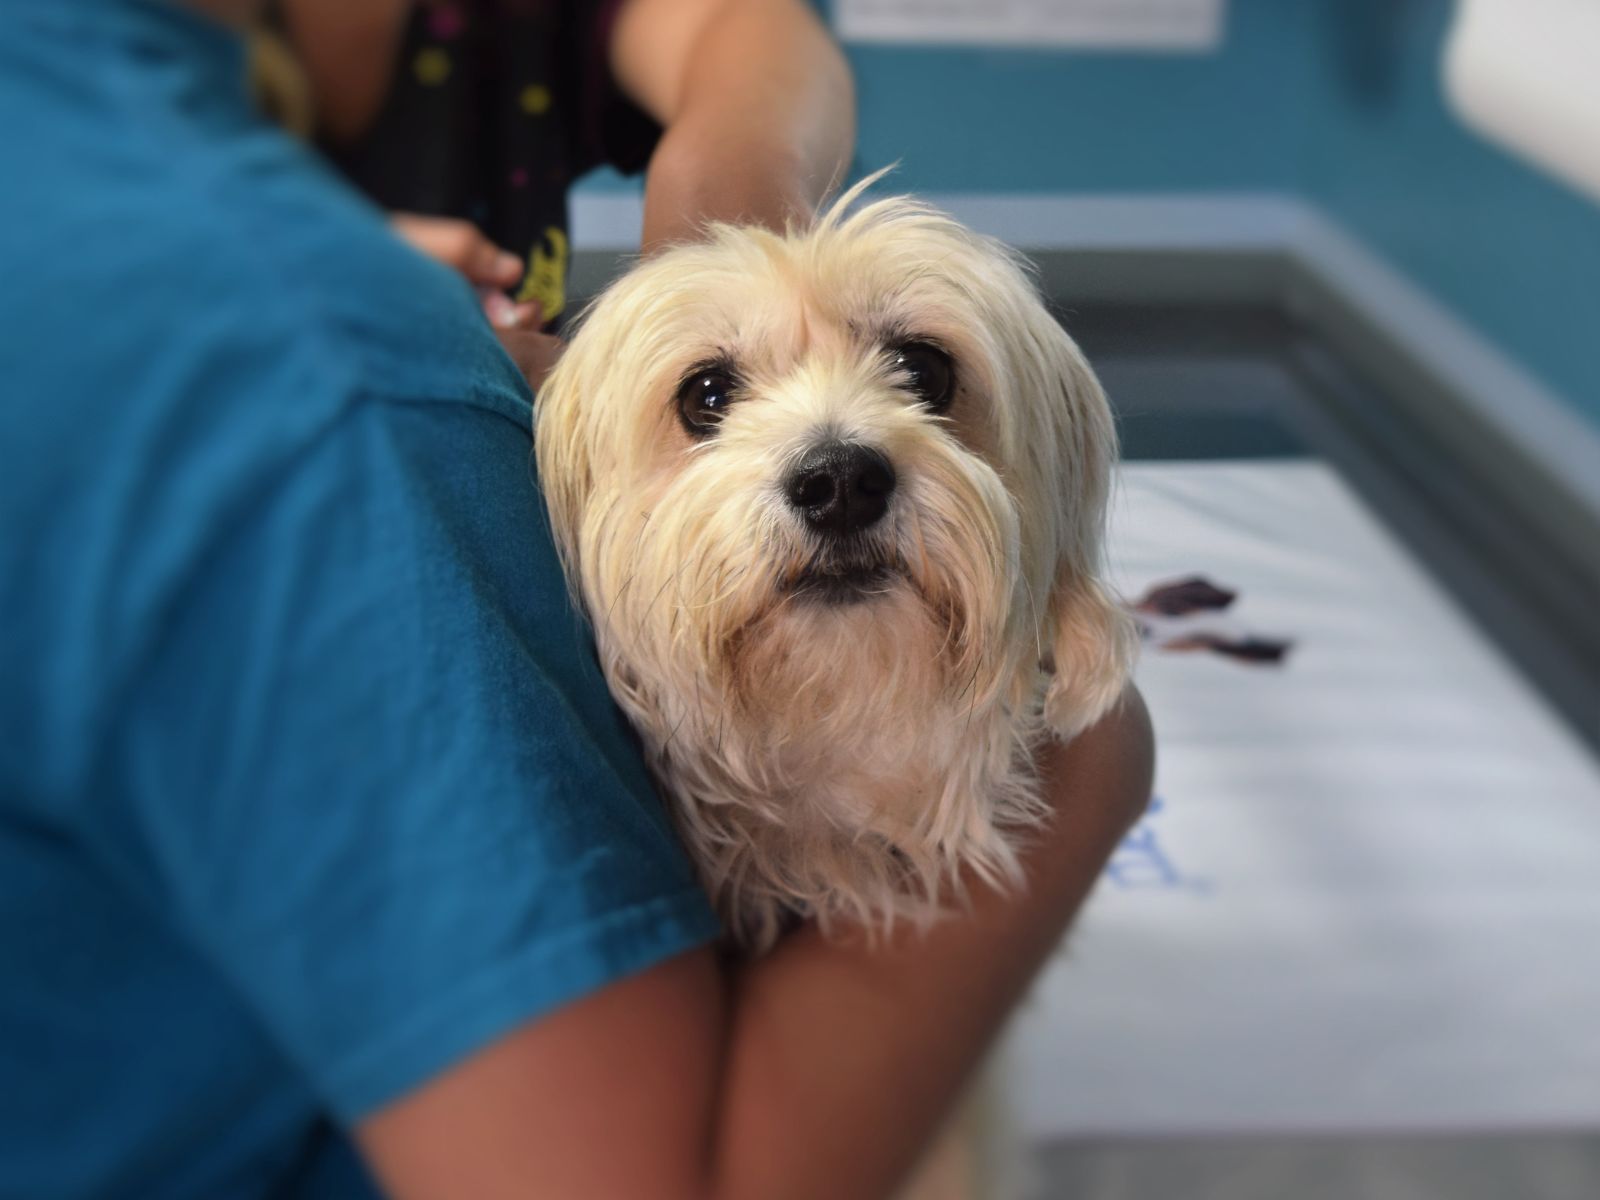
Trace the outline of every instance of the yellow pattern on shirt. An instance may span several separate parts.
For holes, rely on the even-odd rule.
[[[531,248],[525,277],[516,297],[518,302],[537,301],[541,307],[543,320],[549,321],[563,310],[565,303],[565,283],[568,261],[568,240],[564,231],[556,226],[546,227],[543,239]]]
[[[551,103],[551,95],[549,89],[542,85],[532,84],[523,89],[519,97],[520,106],[524,112],[530,115],[540,115],[549,110]]]
[[[417,53],[413,62],[413,71],[419,82],[426,86],[437,86],[443,84],[450,75],[453,65],[450,55],[440,48],[435,46],[426,46]]]

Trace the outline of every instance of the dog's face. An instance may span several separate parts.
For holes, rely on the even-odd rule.
[[[1050,723],[1068,734],[1095,717],[1122,684],[1128,641],[1095,581],[1114,443],[1109,411],[1094,377],[1014,261],[995,244],[914,203],[889,199],[847,217],[837,208],[808,232],[787,236],[721,227],[705,243],[673,249],[632,271],[597,303],[538,399],[538,461],[559,547],[581,590],[614,691],[660,755],[675,756],[706,791],[750,794],[778,822],[804,822],[782,799],[810,788],[826,822],[861,825],[902,841],[913,829],[946,845],[965,816],[905,810],[921,779],[961,741],[960,721],[999,711],[1015,725],[1037,710],[1041,661],[1073,673],[1072,687],[1052,689]],[[866,764],[828,791],[844,760]]]

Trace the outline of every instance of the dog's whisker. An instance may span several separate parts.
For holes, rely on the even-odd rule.
[[[634,632],[636,644],[643,641],[645,626],[650,616],[650,612],[661,599],[668,587],[672,585],[678,576],[676,571],[664,580],[654,596],[641,613]]]
[[[706,599],[689,602],[681,599],[676,606],[678,610],[690,612],[718,607],[736,592],[747,573],[747,569],[741,567],[728,578],[723,591]]]
[[[976,706],[976,681],[981,668],[981,662],[975,662],[972,673],[962,694],[969,696],[966,726],[969,733]]]
[[[1042,639],[1042,621],[1035,594],[1029,580],[1024,576],[1019,578],[1018,585],[1026,601],[1030,618],[1030,626],[1033,632],[1036,659],[1042,661],[1044,654],[1044,647]]]
[[[676,721],[663,740],[659,752],[660,757],[664,760],[669,758],[672,746],[685,719],[687,714],[685,714]]]
[[[922,527],[921,513],[916,505],[910,505],[907,510],[909,514],[907,523],[911,531],[914,547],[918,556],[918,565],[914,575],[918,580],[925,580],[931,577],[930,561]],[[954,634],[953,623],[947,619],[943,619],[944,638],[938,647],[934,650],[930,661],[937,663],[943,661],[949,650]]]
[[[607,607],[605,615],[605,623],[609,626],[612,622],[614,611],[618,603],[624,598],[631,588],[638,573],[637,568],[628,574],[613,596],[610,603]]]

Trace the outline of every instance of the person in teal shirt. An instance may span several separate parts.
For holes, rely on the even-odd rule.
[[[868,1194],[903,1169],[1137,808],[1149,751],[1137,712],[1078,744],[1077,817],[1041,846],[1040,887],[1026,899],[992,897],[938,939],[870,958],[799,933],[764,965],[730,973],[707,948],[718,932],[570,607],[531,473],[531,394],[459,275],[400,244],[377,211],[254,111],[245,85],[244,0],[0,0],[0,381],[0,589],[0,1196],[319,1197],[772,1195],[776,1178],[803,1195]],[[821,1018],[816,980],[871,982],[878,1003],[916,995],[947,1037],[860,1002]],[[814,1081],[734,1068],[781,1047],[805,1053]],[[681,185],[653,183],[659,231],[694,209]],[[851,1105],[899,1106],[905,1118],[867,1140]],[[761,0],[800,30],[833,52],[802,7]],[[769,220],[783,216],[823,182],[774,190]],[[781,1136],[745,1131],[753,1111],[780,1115]],[[630,0],[647,45],[656,0]],[[875,1063],[861,1046],[896,1047],[919,1051]],[[668,136],[696,113],[666,106]],[[851,1154],[826,1153],[828,1137],[857,1138]]]
[[[454,274],[400,247],[369,209],[249,110],[239,39],[181,11],[134,5],[45,5],[13,17],[4,40],[3,405],[6,624],[0,750],[0,994],[0,1194],[257,1195],[277,1181],[315,1177],[333,1143],[318,1125],[355,1116],[545,1008],[716,935],[716,924],[672,838],[571,611],[530,478],[530,394]]]

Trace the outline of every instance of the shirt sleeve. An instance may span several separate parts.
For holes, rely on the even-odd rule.
[[[566,595],[531,474],[531,435],[503,413],[456,404],[366,400],[352,405],[220,545],[172,618],[168,637],[139,688],[122,768],[156,901],[240,995],[336,1115],[352,1121],[503,1034],[565,1002],[716,936],[717,924],[651,788]]]

